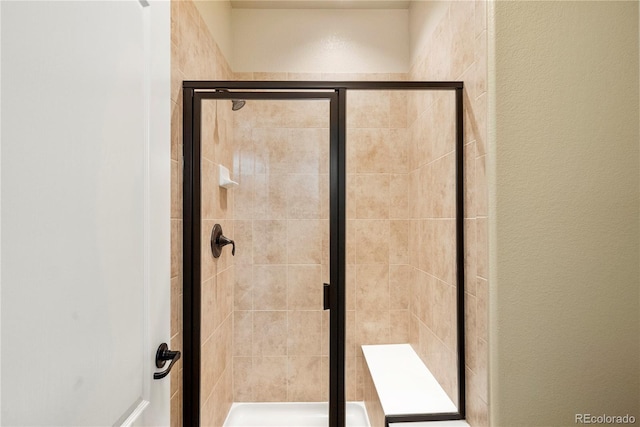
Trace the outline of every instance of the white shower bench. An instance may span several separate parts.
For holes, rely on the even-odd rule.
[[[386,417],[396,415],[419,414],[453,413],[457,412],[457,408],[432,374],[413,349],[410,344],[390,344],[388,345],[363,345],[362,350],[368,372],[364,380],[364,390],[365,404],[372,427],[385,427],[390,425]],[[392,427],[405,426],[418,427],[419,425],[430,426],[469,426],[464,420],[452,421],[393,423]]]

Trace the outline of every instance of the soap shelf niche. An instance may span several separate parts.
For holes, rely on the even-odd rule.
[[[238,182],[234,181],[230,178],[230,174],[229,169],[219,164],[219,186],[226,189],[231,189],[236,187],[240,184]]]

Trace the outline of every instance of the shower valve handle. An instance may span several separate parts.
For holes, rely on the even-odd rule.
[[[218,246],[223,247],[229,244],[233,245],[232,246],[232,256],[235,256],[235,244],[234,240],[228,238],[223,235],[221,235],[218,239],[217,244]]]
[[[232,255],[235,256],[235,244],[234,240],[230,239],[223,235],[222,227],[218,224],[215,224],[211,236],[211,247],[214,258],[220,257],[222,249],[225,245],[232,244]]]

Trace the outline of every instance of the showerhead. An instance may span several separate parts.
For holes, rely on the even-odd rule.
[[[232,111],[237,111],[244,107],[246,103],[246,101],[245,100],[237,99],[232,99]],[[217,92],[222,92],[229,93],[229,89],[216,89]]]
[[[247,101],[238,99],[233,99],[232,102],[232,111],[237,111],[244,107]]]

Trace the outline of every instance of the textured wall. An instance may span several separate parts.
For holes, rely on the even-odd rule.
[[[234,70],[241,72],[263,71],[268,72],[357,72],[361,73],[382,72],[406,72],[409,61],[408,11],[400,9],[380,10],[354,9],[233,9],[233,30]]]
[[[491,332],[499,338],[491,346],[491,385],[493,425],[573,425],[576,413],[640,416],[639,387],[639,238],[638,23],[638,2],[495,2],[494,67],[490,82],[495,123],[490,134],[491,178],[491,265],[498,267],[491,270]]]

